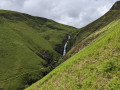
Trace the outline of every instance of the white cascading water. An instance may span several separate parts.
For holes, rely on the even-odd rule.
[[[64,46],[63,55],[63,57],[66,53],[67,44],[70,38],[70,35],[68,35],[68,38]]]

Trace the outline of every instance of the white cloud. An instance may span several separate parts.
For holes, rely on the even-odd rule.
[[[48,18],[64,24],[70,25],[72,26],[79,27],[79,28],[84,26],[88,24],[101,16],[106,13],[117,0],[0,0],[0,9],[4,9],[17,11],[26,13],[37,16]]]

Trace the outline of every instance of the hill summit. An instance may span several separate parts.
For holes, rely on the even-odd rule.
[[[120,1],[117,1],[113,6],[111,9],[112,10],[120,10]]]

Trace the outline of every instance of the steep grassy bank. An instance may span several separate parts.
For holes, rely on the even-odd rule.
[[[67,89],[72,90],[76,90],[80,89],[85,90],[102,90],[100,89],[107,90],[119,90],[120,88],[120,46],[120,20],[115,20],[117,21],[114,21],[102,29],[90,35],[89,37],[91,37],[99,33],[104,32],[104,33],[95,39],[95,40],[82,50],[80,51],[69,59],[59,66],[54,70],[42,79],[27,89],[25,90],[34,90],[32,89],[39,90],[63,90]]]
[[[54,21],[43,18],[31,16],[26,14],[16,12],[0,10],[0,89],[9,90],[19,90],[27,87],[33,83],[40,79],[54,68],[55,68],[54,64],[57,64],[58,59],[62,56],[61,54],[62,48],[56,49],[59,47],[63,47],[63,44],[67,34],[68,34],[76,30],[76,28],[71,27],[54,22]]]
[[[66,55],[64,58],[65,60],[67,59],[76,53],[80,50],[82,49],[90,43],[97,37],[100,35],[96,35],[95,37],[87,38],[87,37],[96,31],[99,31],[100,30],[113,21],[116,20],[120,19],[120,1],[119,1],[117,2],[116,2],[110,10],[111,11],[109,11],[104,15],[95,21],[84,27],[75,32],[73,32],[73,37],[71,38],[71,42],[68,43],[69,47],[68,49],[72,48],[71,49]],[[72,45],[72,46],[69,45],[73,44]]]

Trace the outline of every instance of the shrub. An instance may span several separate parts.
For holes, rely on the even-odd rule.
[[[102,71],[105,72],[110,72],[115,70],[116,68],[115,64],[115,60],[108,60],[110,61],[106,61],[102,67]]]
[[[77,86],[80,90],[82,88],[82,84],[77,84]]]

